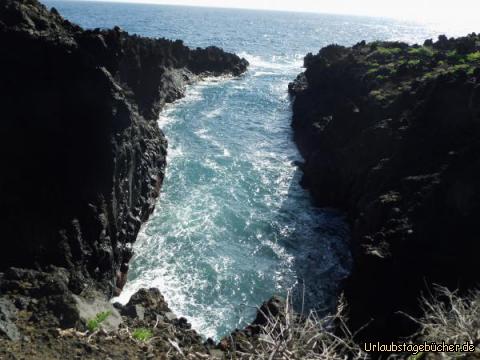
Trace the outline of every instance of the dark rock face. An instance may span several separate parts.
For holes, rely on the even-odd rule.
[[[183,96],[184,87],[198,75],[242,74],[248,65],[245,60],[216,48],[190,50],[179,41],[148,39],[130,35],[119,29],[85,31],[60,17],[56,10],[49,11],[35,0],[5,0],[0,3],[0,107],[2,111],[0,127],[0,151],[3,170],[0,179],[0,224],[2,240],[0,255],[0,272],[12,266],[42,269],[49,264],[70,269],[69,289],[80,294],[89,279],[102,286],[108,294],[112,294],[121,264],[128,263],[132,255],[131,245],[135,240],[141,225],[151,214],[163,180],[167,142],[156,122],[159,112],[164,104]]]
[[[321,50],[318,55],[308,55],[305,59],[306,70],[290,87],[290,92],[295,96],[293,125],[296,141],[306,160],[303,182],[320,206],[333,206],[347,211],[351,222],[355,268],[345,287],[351,311],[351,323],[356,328],[374,320],[359,336],[366,341],[389,340],[411,333],[413,325],[399,311],[418,315],[418,297],[434,283],[465,290],[478,284],[477,255],[480,249],[478,219],[480,210],[480,37],[474,34],[456,40],[440,37],[439,42],[427,41],[424,46],[411,46],[401,43],[360,43],[350,48],[332,45]]]
[[[268,323],[269,319],[277,317],[281,315],[285,308],[285,299],[275,296],[270,299],[262,304],[258,311],[255,319],[252,323],[253,326],[264,326]]]
[[[171,311],[168,306],[168,305],[158,289],[154,288],[149,289],[141,289],[136,293],[132,296],[128,303],[122,308],[122,314],[129,316],[138,317],[139,313],[143,311],[143,317],[155,321],[156,319],[156,315],[159,314],[171,313]]]

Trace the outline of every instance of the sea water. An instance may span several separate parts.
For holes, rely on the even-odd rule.
[[[134,246],[135,256],[131,263],[128,282],[119,300],[125,302],[141,287],[158,287],[177,316],[185,316],[202,336],[218,339],[253,320],[256,307],[276,293],[284,295],[293,289],[306,309],[325,311],[333,308],[341,280],[348,276],[351,264],[348,242],[348,227],[341,213],[314,207],[308,193],[298,185],[302,174],[295,164],[302,159],[292,139],[291,120],[291,103],[287,91],[288,84],[302,70],[303,56],[331,43],[350,45],[362,40],[397,40],[417,42],[439,34],[426,26],[386,19],[312,14],[202,8],[155,5],[68,1],[44,1],[49,6],[54,6],[67,18],[87,28],[119,26],[129,32],[146,36],[182,39],[191,47],[215,45],[244,57],[251,63],[248,72],[239,78],[208,79],[190,87],[185,98],[170,105],[161,113],[159,123],[169,140],[168,165],[164,186],[154,214],[142,230]]]

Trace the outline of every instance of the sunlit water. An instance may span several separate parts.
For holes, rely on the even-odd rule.
[[[276,293],[284,294],[289,288],[304,289],[306,306],[327,310],[333,306],[339,282],[348,275],[351,263],[348,247],[348,229],[341,215],[312,207],[308,193],[298,185],[300,174],[294,163],[301,158],[292,140],[290,101],[287,92],[287,85],[301,70],[303,56],[333,42],[348,45],[361,40],[391,39],[415,42],[438,34],[417,24],[381,19],[325,15],[280,13],[130,4],[64,2],[48,1],[68,18],[88,28],[120,26],[127,31],[153,37],[181,38],[190,46],[217,45],[247,58],[251,64],[248,73],[239,78],[209,79],[189,88],[187,97],[166,108],[158,122],[169,139],[168,169],[164,187],[156,210],[135,244],[135,253],[127,285],[120,299],[123,303],[138,289],[144,287],[158,287],[165,296],[174,312],[187,318],[202,335],[216,339],[251,321],[259,304]]]

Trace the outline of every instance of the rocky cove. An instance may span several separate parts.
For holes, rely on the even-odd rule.
[[[181,41],[155,40],[128,34],[121,30],[84,30],[34,1],[4,1],[0,6],[0,39],[6,50],[1,56],[2,148],[6,172],[1,175],[3,248],[0,264],[0,357],[11,358],[152,358],[263,358],[261,350],[271,334],[264,332],[268,313],[281,324],[287,319],[281,299],[274,298],[263,306],[253,324],[216,344],[201,338],[183,318],[176,318],[157,289],[139,290],[124,307],[107,301],[122,290],[138,231],[151,215],[164,178],[167,142],[156,121],[165,104],[184,96],[185,86],[205,76],[240,75],[247,69],[247,61],[217,48],[189,50]],[[420,315],[418,296],[434,282],[467,291],[475,286],[475,216],[478,212],[475,141],[478,133],[478,37],[473,35],[456,40],[444,38],[418,46],[390,42],[360,43],[351,48],[331,46],[305,58],[306,71],[290,86],[293,102],[295,139],[305,158],[303,182],[320,206],[330,206],[347,211],[352,226],[355,268],[345,287],[353,330],[375,319],[359,336],[358,340],[390,340],[413,333],[415,325],[397,311]],[[133,334],[137,328],[151,331],[151,341],[139,341]],[[103,314],[108,314],[97,330],[91,322]],[[292,358],[310,358],[306,352],[295,354],[281,353]]]

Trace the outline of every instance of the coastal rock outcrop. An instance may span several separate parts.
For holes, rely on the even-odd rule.
[[[355,262],[353,273],[344,286],[351,311],[351,323],[356,329],[369,324],[358,336],[366,341],[387,341],[411,334],[414,324],[399,312],[419,315],[418,299],[422,293],[427,294],[433,283],[467,291],[479,283],[477,260],[480,249],[478,219],[480,207],[480,38],[476,33],[459,39],[448,39],[442,35],[437,42],[428,39],[423,46],[394,42],[360,43],[352,47],[332,45],[324,48],[316,55],[309,54],[305,59],[306,70],[289,87],[294,98],[293,123],[295,139],[305,159],[303,183],[311,192],[317,204],[346,210],[352,227],[352,245]]]
[[[183,319],[174,317],[158,291],[139,291],[127,306],[114,308],[109,299],[120,292],[125,282],[133,244],[141,227],[153,210],[162,185],[166,163],[167,141],[157,123],[159,113],[165,104],[182,97],[187,85],[205,76],[240,75],[249,66],[247,61],[215,47],[190,49],[180,41],[142,38],[116,28],[109,30],[84,30],[61,17],[55,9],[49,10],[35,0],[2,0],[0,4],[0,107],[2,111],[0,126],[0,154],[3,169],[0,178],[0,232],[1,240],[0,263],[0,358],[75,358],[157,358],[170,350],[182,352],[181,347],[206,353],[202,338]],[[134,337],[128,329],[133,326],[148,326],[151,333],[162,338],[160,347],[153,350]],[[111,332],[107,334],[100,325],[101,321]]]
[[[183,96],[185,86],[200,76],[239,75],[247,69],[248,61],[214,47],[190,49],[180,41],[144,38],[126,33],[118,28],[110,30],[84,30],[61,17],[55,9],[49,10],[35,0],[5,0],[0,3],[0,106],[2,110],[0,129],[0,151],[3,171],[0,180],[0,226],[1,230],[0,273],[12,267],[42,270],[51,265],[69,269],[68,289],[78,294],[90,283],[100,286],[109,297],[113,294],[132,255],[131,247],[141,226],[152,212],[163,181],[167,142],[156,121],[164,104]]]

